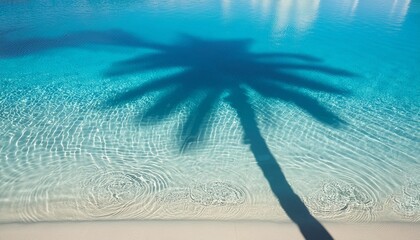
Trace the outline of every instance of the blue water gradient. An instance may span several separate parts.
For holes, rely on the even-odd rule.
[[[420,116],[420,2],[408,0],[334,0],[146,1],[74,1],[70,2],[36,1],[0,2],[0,222],[118,219],[232,219],[291,220],[299,226],[304,236],[331,237],[318,221],[420,221]]]

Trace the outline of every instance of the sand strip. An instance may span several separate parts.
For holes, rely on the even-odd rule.
[[[304,239],[295,225],[291,223],[257,222],[235,222],[201,221],[124,221],[120,222],[91,222],[49,223],[15,224],[0,224],[0,239],[3,240],[75,240],[88,240],[97,239],[103,240],[130,239],[153,240],[157,239],[192,240],[213,240],[217,239],[224,240],[241,240],[262,239],[266,240],[275,239]],[[368,240],[379,239],[383,240],[408,239],[420,239],[420,224],[412,223],[383,223],[349,224],[328,223],[323,224],[335,239],[352,240]]]

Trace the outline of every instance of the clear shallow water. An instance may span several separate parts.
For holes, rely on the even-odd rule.
[[[375,221],[420,221],[419,117],[420,35],[420,4],[415,1],[268,1],[178,1],[108,2],[38,3],[34,2],[0,3],[0,196],[0,222],[118,219],[252,219],[289,221],[294,209],[279,203],[278,199],[295,199],[285,189],[290,186],[317,220],[354,222]],[[270,170],[270,155],[274,158],[286,177],[286,181],[273,177],[278,173]],[[280,193],[276,194],[270,183],[280,188]]]

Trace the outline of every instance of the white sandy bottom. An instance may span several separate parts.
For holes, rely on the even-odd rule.
[[[141,239],[145,240],[158,239],[192,239],[196,240],[203,239],[236,239],[240,240],[251,239],[304,239],[296,225],[291,223],[257,222],[248,221],[244,222],[189,221],[129,221],[125,222],[92,222],[70,223],[47,223],[25,224],[0,224],[0,239],[16,240],[21,239],[30,239],[34,240],[41,239],[45,240],[54,239],[77,239],[81,240],[88,239],[99,239],[103,240],[112,239]],[[351,240],[364,239],[379,239],[383,240],[390,239],[420,239],[420,229],[419,224],[407,223],[393,223],[351,224],[327,223],[323,225],[335,239],[347,239]]]

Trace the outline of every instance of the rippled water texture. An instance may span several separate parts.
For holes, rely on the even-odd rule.
[[[1,1],[0,9],[0,222],[28,222],[74,220],[145,219],[204,219],[297,221],[295,217],[307,211],[318,220],[348,222],[401,221],[420,222],[420,46],[420,5],[418,1],[402,0],[360,0],[168,1],[146,1]]]

